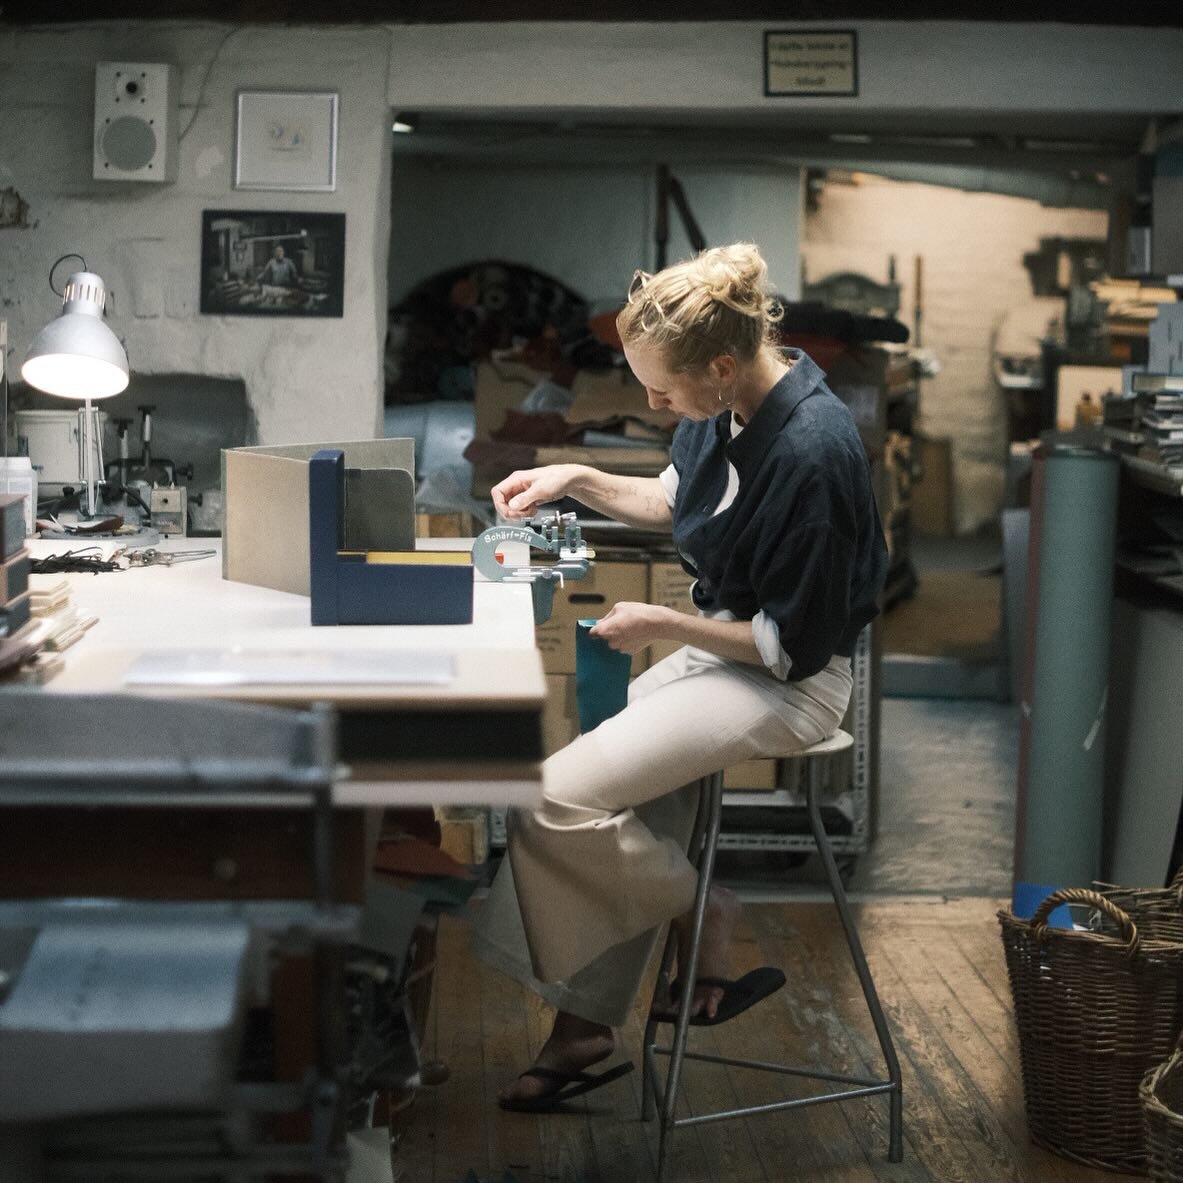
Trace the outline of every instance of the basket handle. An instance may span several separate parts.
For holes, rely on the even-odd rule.
[[[1054,892],[1044,899],[1030,919],[1032,930],[1037,940],[1042,941],[1047,938],[1047,920],[1051,912],[1061,904],[1078,904],[1090,906],[1104,913],[1119,927],[1121,938],[1125,942],[1127,955],[1132,957],[1137,954],[1140,944],[1136,925],[1127,913],[1103,896],[1091,890],[1075,888],[1065,888]]]

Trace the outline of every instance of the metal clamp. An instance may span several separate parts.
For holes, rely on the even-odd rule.
[[[595,554],[583,541],[576,514],[556,512],[536,515],[528,524],[492,526],[475,539],[471,552],[474,566],[487,578],[495,581],[526,582],[531,583],[535,624],[544,623],[551,615],[555,585],[561,586],[566,579],[583,579]],[[507,566],[498,559],[498,548],[508,542],[524,543],[534,549],[559,556],[558,562],[544,566]]]

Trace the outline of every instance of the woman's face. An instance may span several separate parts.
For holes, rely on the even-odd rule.
[[[653,346],[640,342],[624,343],[623,350],[632,372],[646,389],[649,406],[653,409],[667,408],[683,417],[700,420],[711,418],[723,409],[719,401],[719,383],[713,379],[710,369],[702,374],[692,374],[671,371],[662,352]]]

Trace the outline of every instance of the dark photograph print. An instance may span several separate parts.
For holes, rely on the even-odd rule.
[[[343,317],[345,214],[226,210],[205,210],[202,219],[202,268],[201,313],[214,314]]]

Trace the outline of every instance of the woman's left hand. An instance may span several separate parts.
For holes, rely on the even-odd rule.
[[[634,655],[654,642],[669,637],[668,629],[672,612],[668,608],[636,602],[618,602],[590,631],[591,635],[604,639],[611,648],[629,655]]]

